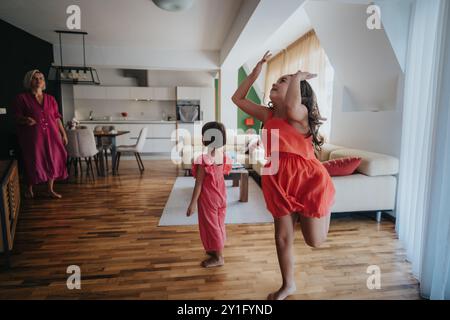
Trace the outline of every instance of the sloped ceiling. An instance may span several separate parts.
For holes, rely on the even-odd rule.
[[[402,71],[393,49],[384,29],[378,30],[371,30],[367,28],[366,23],[368,16],[366,12],[367,4],[350,3],[331,1],[310,1],[305,4],[305,9],[310,19],[312,25],[335,70],[335,77],[344,84],[344,108],[348,111],[358,111],[367,110],[378,111],[395,109],[397,102],[398,82],[402,75]]]

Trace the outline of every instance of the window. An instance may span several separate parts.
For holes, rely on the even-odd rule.
[[[324,137],[326,142],[329,142],[331,127],[332,103],[334,71],[314,31],[315,30],[311,30],[277,55],[268,62],[266,74],[265,93],[265,102],[268,103],[270,89],[273,83],[277,81],[279,77],[285,74],[291,74],[301,70],[319,74],[316,78],[309,81],[316,94],[321,115],[327,119],[319,130]]]

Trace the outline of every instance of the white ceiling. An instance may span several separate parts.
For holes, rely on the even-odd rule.
[[[237,14],[243,0],[195,0],[193,5],[189,10],[182,12],[170,12],[159,9],[151,0],[44,0],[37,1],[22,0],[0,0],[0,18],[30,33],[55,44],[59,41],[56,35],[53,31],[57,29],[66,29],[66,9],[69,5],[76,4],[81,7],[81,29],[89,33],[86,39],[86,44],[101,47],[150,47],[154,50],[220,50]],[[79,43],[81,38],[70,36],[63,36],[63,43]]]
[[[274,56],[312,29],[312,26],[309,18],[302,5],[292,14],[280,28],[269,37],[262,47],[254,51],[250,59],[245,63],[244,67],[248,73],[250,72],[266,51],[270,50],[273,55]],[[261,99],[263,95],[265,84],[265,73],[264,71],[255,83],[256,90]]]
[[[248,66],[254,66],[268,49],[270,50],[274,56],[312,29],[311,21],[302,6],[296,10],[276,32],[271,35],[260,49],[255,51],[252,56],[247,62]]]
[[[69,15],[65,12],[69,5],[78,4],[81,9],[81,30],[89,32],[86,38],[86,60],[88,65],[105,68],[127,68],[169,70],[217,70],[226,64],[235,67],[261,55],[261,51],[268,47],[276,52],[280,48],[284,47],[305,32],[310,26],[309,21],[304,11],[296,11],[306,0],[283,0],[282,6],[280,0],[194,0],[194,4],[189,10],[180,12],[168,12],[160,9],[150,0],[0,0],[0,18],[34,35],[54,44],[55,65],[60,63],[58,36],[53,30],[67,30],[66,21]],[[82,56],[81,36],[63,35],[63,50],[64,64],[80,65]]]
[[[396,109],[398,84],[402,76],[402,72],[394,51],[385,30],[371,30],[366,27],[367,12],[367,6],[353,3],[324,2],[316,1],[305,4],[305,10],[309,16],[322,45],[326,52],[335,70],[336,78],[345,85],[344,106],[343,111],[382,110],[392,110]]]

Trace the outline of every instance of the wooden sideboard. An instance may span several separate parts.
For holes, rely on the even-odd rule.
[[[0,207],[0,252],[6,255],[7,263],[9,265],[9,254],[13,247],[14,238],[20,209],[20,189],[18,167],[16,160],[0,160],[0,186],[1,190]]]

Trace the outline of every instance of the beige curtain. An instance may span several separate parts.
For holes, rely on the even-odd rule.
[[[312,30],[306,34],[278,54],[268,62],[266,72],[265,95],[265,102],[269,103],[269,95],[272,84],[278,80],[278,78],[285,74],[291,74],[300,70],[318,74],[317,78],[308,81],[316,93],[320,112],[323,117],[327,119],[320,129],[321,134],[325,137],[326,141],[329,141],[330,131],[332,96],[334,71],[313,29]]]

